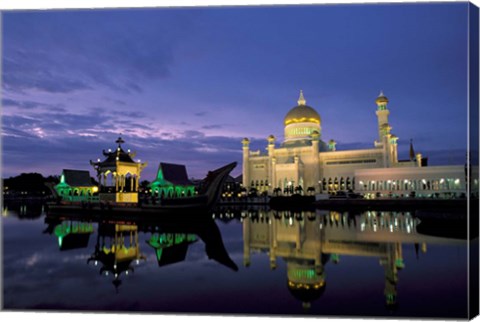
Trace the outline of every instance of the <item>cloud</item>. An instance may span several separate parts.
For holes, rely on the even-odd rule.
[[[77,78],[73,75],[67,76],[59,70],[56,66],[53,58],[44,60],[42,57],[36,56],[34,50],[29,56],[24,58],[20,57],[11,58],[11,54],[8,49],[8,42],[4,49],[3,87],[7,90],[19,92],[24,92],[27,90],[38,90],[51,93],[68,93],[80,90],[93,89],[84,81]]]
[[[146,114],[142,112],[136,111],[132,111],[134,112],[122,112],[123,116],[130,118],[142,118],[146,116]]]
[[[213,125],[208,125],[202,126],[202,129],[219,129],[223,128],[223,125],[219,124],[211,124]]]
[[[18,101],[10,99],[3,98],[2,101],[2,106],[5,107],[17,107],[23,109],[33,109],[38,107],[42,105],[42,104],[30,101]]]
[[[206,113],[208,112],[201,111],[203,112],[198,112],[194,113],[195,116],[202,117],[208,114]]]
[[[114,148],[118,133],[107,126],[107,118],[113,125],[119,121],[115,118],[111,119],[106,115],[86,115],[49,113],[39,120],[27,117],[15,116],[7,116],[5,121],[10,125],[5,128],[6,132],[3,143],[4,161],[4,176],[16,175],[21,172],[37,171],[45,175],[60,173],[63,168],[86,169],[92,170],[89,163],[90,159],[102,158],[101,151],[108,148]],[[146,134],[138,135],[138,126],[133,126],[131,132],[124,131],[125,147],[137,152],[136,158],[150,162],[143,176],[146,180],[151,180],[155,175],[157,162],[173,162],[187,165],[190,176],[201,178],[206,174],[207,170],[211,170],[231,162],[241,160],[240,138],[216,136],[206,136],[204,132],[190,130],[175,134],[167,135],[163,133],[157,135],[152,129],[145,129]],[[40,133],[33,129],[42,129]],[[35,162],[31,163],[33,155]]]
[[[181,39],[188,37],[190,14],[163,15],[157,11],[133,11],[126,15],[119,11],[92,11],[10,12],[4,14],[4,39],[3,49],[4,65],[3,85],[5,89],[20,92],[32,89],[53,93],[68,93],[85,90],[91,90],[100,85],[118,92],[142,93],[143,82],[170,77],[174,58],[174,49]],[[170,31],[167,36],[166,30]]]
[[[24,110],[29,110],[38,109],[42,108],[51,112],[65,112],[65,108],[60,104],[48,104],[40,102],[27,100],[19,100],[7,98],[2,98],[2,107],[7,108],[13,108],[11,107],[18,108]]]

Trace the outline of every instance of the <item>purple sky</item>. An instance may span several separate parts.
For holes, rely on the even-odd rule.
[[[233,161],[241,161],[241,139],[248,136],[252,141],[252,149],[265,149],[267,135],[274,134],[280,144],[283,134],[283,117],[296,103],[300,89],[304,90],[307,103],[318,111],[322,118],[322,140],[336,139],[338,150],[372,147],[377,135],[375,98],[382,89],[389,98],[390,122],[399,140],[400,158],[407,158],[410,138],[414,140],[415,150],[428,157],[430,164],[463,164],[466,150],[467,92],[467,3],[429,4],[337,5],[218,8],[102,10],[3,12],[2,39],[2,134],[3,178],[34,170],[45,175],[60,174],[63,168],[87,169],[94,173],[88,162],[100,158],[102,149],[114,148],[116,139],[121,132],[127,148],[137,151],[137,158],[149,163],[142,178],[152,180],[160,161],[186,164],[190,176],[201,178],[209,170]],[[232,174],[240,175],[240,165]]]

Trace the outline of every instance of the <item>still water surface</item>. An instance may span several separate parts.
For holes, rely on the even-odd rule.
[[[269,315],[372,316],[452,317],[465,318],[467,313],[467,247],[465,239],[428,235],[413,212],[353,212],[318,211],[298,213],[239,209],[233,211],[220,210],[203,220],[191,220],[182,223],[169,221],[128,222],[119,220],[99,221],[65,217],[61,220],[47,217],[40,206],[10,205],[2,210],[3,236],[4,308],[16,310],[121,311],[218,313]]]

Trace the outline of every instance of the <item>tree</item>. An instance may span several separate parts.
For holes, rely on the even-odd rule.
[[[300,186],[296,186],[294,189],[295,193],[301,194],[303,190],[304,189]]]
[[[311,186],[307,188],[307,192],[310,194],[314,194],[315,192],[315,188]]]
[[[151,183],[147,180],[143,180],[142,182],[141,180],[139,187],[140,185],[140,191],[146,191],[148,190]]]
[[[277,187],[273,190],[273,192],[277,197],[281,191],[281,188]]]

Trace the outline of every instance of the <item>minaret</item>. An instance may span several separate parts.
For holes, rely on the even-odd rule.
[[[248,192],[249,186],[249,145],[250,141],[247,137],[242,140],[243,150],[243,160],[242,169],[243,181],[242,179],[243,186]]]
[[[383,95],[383,91],[381,91],[380,94],[375,101],[377,105],[377,109],[376,113],[378,120],[379,142],[383,144],[383,138],[385,135],[390,133],[391,128],[388,122],[389,109],[388,111],[387,106],[387,105],[389,101],[387,97]]]
[[[274,155],[275,147],[275,136],[271,135],[267,138],[268,144],[268,148],[267,146],[269,160],[268,167],[268,182],[269,184],[268,189],[268,193],[271,194],[273,193],[273,190],[276,184],[276,177],[275,173],[276,169],[276,160]]]
[[[313,177],[311,181],[313,187],[318,187],[318,183],[320,179],[320,175],[319,154],[320,151],[319,146],[319,141],[320,135],[318,131],[314,131],[312,134],[312,152],[313,156],[312,156],[314,167]]]

